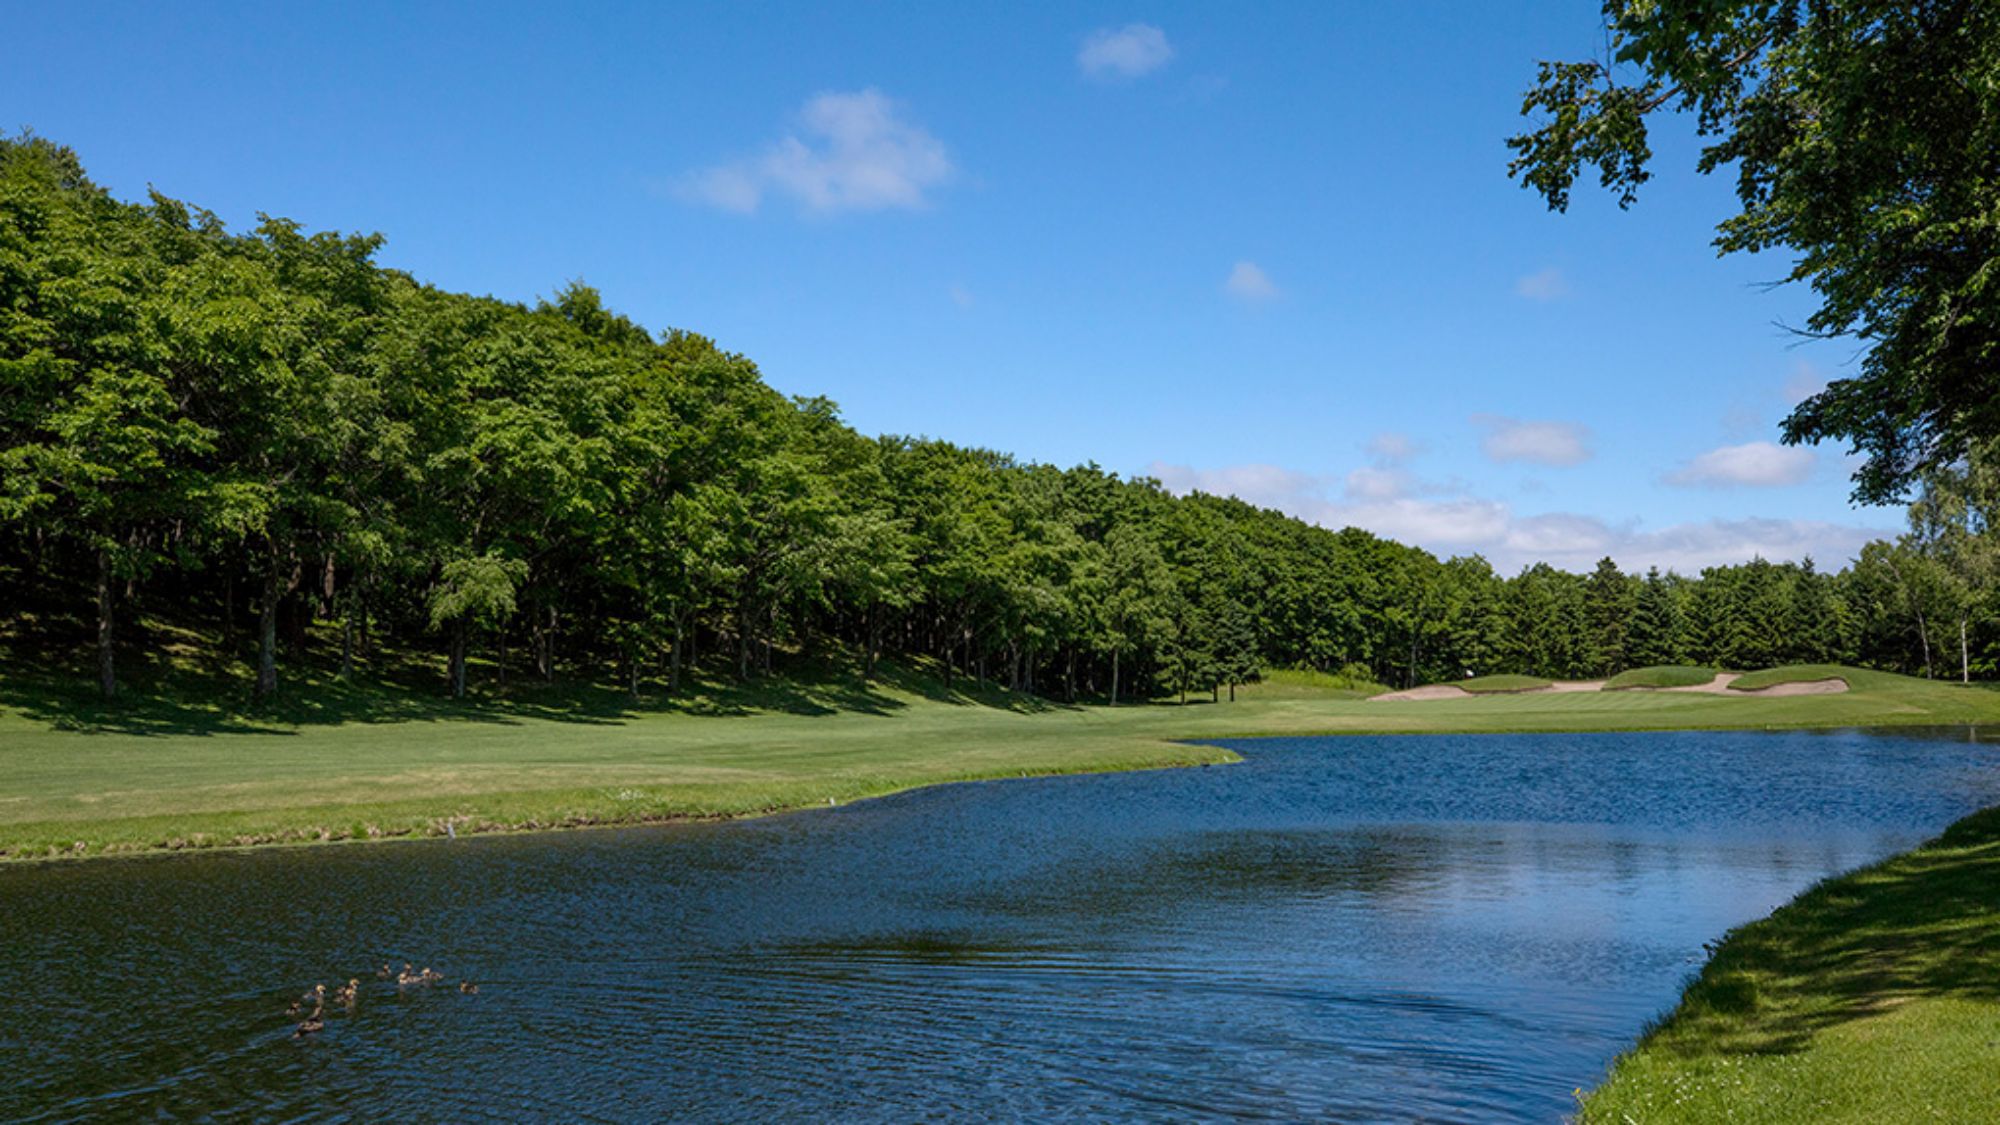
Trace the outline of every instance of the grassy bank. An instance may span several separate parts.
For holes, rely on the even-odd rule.
[[[1288,675],[1239,690],[1239,702],[1070,707],[1003,692],[973,693],[906,673],[869,685],[847,674],[694,687],[675,703],[634,706],[615,691],[519,695],[462,707],[406,689],[303,685],[272,715],[240,713],[217,699],[140,698],[110,708],[0,683],[0,855],[12,858],[443,833],[732,816],[851,800],[946,781],[1227,761],[1232,755],[1197,740],[1260,734],[1474,732],[1939,724],[2000,721],[2000,693],[1849,670],[1855,690],[1842,695],[1792,699],[1640,693],[1496,694],[1434,702],[1366,702],[1361,691],[1310,676]]]
[[[1993,1065],[2000,1032],[2000,809],[1969,816],[1928,846],[1815,887],[1773,915],[1730,934],[1672,1014],[1616,1065],[1608,1081],[1586,1099],[1582,1120],[1607,1123],[1679,1121],[1786,1122],[1992,1121],[2000,1102],[2000,1069]]]

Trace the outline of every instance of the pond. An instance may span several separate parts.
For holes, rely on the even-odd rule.
[[[1251,1118],[1557,1120],[1701,964],[1704,942],[1768,912],[1818,879],[1911,846],[2000,795],[1996,753],[1964,733],[1876,734],[1849,731],[1275,739],[1231,743],[1247,760],[1228,767],[952,786],[756,822],[0,868],[0,1120],[217,1116],[342,1120],[578,1119]],[[363,980],[354,1012],[331,1006],[325,1031],[299,1041],[284,1007],[303,988]],[[371,971],[384,961],[437,966],[446,984],[400,990]]]

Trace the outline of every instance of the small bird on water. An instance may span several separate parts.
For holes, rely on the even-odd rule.
[[[292,1037],[298,1039],[320,1032],[324,1029],[323,1008],[316,1006],[312,1014],[297,1025]]]
[[[479,992],[479,985],[470,981],[461,981],[459,984],[459,990],[462,994],[475,995]]]

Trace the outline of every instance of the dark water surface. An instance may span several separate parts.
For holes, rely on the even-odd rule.
[[[1553,1120],[1676,994],[1710,938],[1767,912],[1819,878],[1911,846],[1972,809],[2000,802],[2000,751],[1951,737],[1832,732],[1281,739],[1238,742],[1245,764],[1183,771],[965,785],[760,822],[0,869],[0,1118],[568,1119],[1263,1118]],[[364,998],[314,1039],[294,1042],[283,1005],[302,988],[362,976]],[[482,982],[477,997],[442,988],[399,993],[367,970],[410,960]]]

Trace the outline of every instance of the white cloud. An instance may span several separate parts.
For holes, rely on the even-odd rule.
[[[1161,28],[1141,23],[1134,23],[1118,29],[1105,28],[1094,31],[1086,38],[1077,56],[1078,66],[1085,74],[1094,78],[1134,78],[1157,70],[1173,58],[1174,50]]]
[[[1736,564],[1757,557],[1778,561],[1812,557],[1828,570],[1844,566],[1871,539],[1894,536],[1894,529],[1772,518],[1696,521],[1651,530],[1577,513],[1555,512],[1520,514],[1507,502],[1460,495],[1426,498],[1394,493],[1383,478],[1361,470],[1342,478],[1318,477],[1263,463],[1205,470],[1156,462],[1148,471],[1172,491],[1230,495],[1333,529],[1352,526],[1444,555],[1480,553],[1505,575],[1538,561],[1580,573],[1608,554],[1630,573],[1652,566],[1693,574],[1705,566]]]
[[[1345,492],[1352,499],[1379,501],[1402,498],[1419,489],[1418,484],[1407,471],[1392,467],[1362,467],[1352,471],[1345,477]]]
[[[1516,279],[1514,290],[1517,296],[1536,301],[1551,301],[1567,295],[1570,290],[1565,276],[1559,268],[1551,266]]]
[[[1259,302],[1274,299],[1279,295],[1279,290],[1262,268],[1247,260],[1236,263],[1224,284],[1224,289],[1229,293],[1247,301]]]
[[[1473,423],[1487,430],[1480,446],[1486,457],[1498,463],[1523,462],[1553,466],[1565,466],[1579,463],[1591,457],[1588,429],[1578,423],[1548,420],[1519,420],[1497,415],[1480,414],[1472,416]]]
[[[971,309],[975,302],[973,294],[961,284],[954,283],[948,287],[948,294],[953,303],[961,309]]]
[[[1809,449],[1783,446],[1765,441],[1756,441],[1738,445],[1724,446],[1701,454],[1665,478],[1666,483],[1684,487],[1726,488],[1731,487],[1776,487],[1800,484],[1810,477],[1816,463],[1816,455]]]
[[[927,191],[948,182],[956,172],[942,141],[901,116],[897,104],[874,88],[848,93],[826,92],[809,99],[799,113],[797,131],[780,139],[761,154],[702,169],[683,177],[678,187],[683,198],[741,213],[754,213],[769,194],[790,197],[806,210],[825,213],[928,206]]]
[[[1420,448],[1416,442],[1406,434],[1390,431],[1375,434],[1366,447],[1368,453],[1379,462],[1388,465],[1401,464],[1415,456]]]

